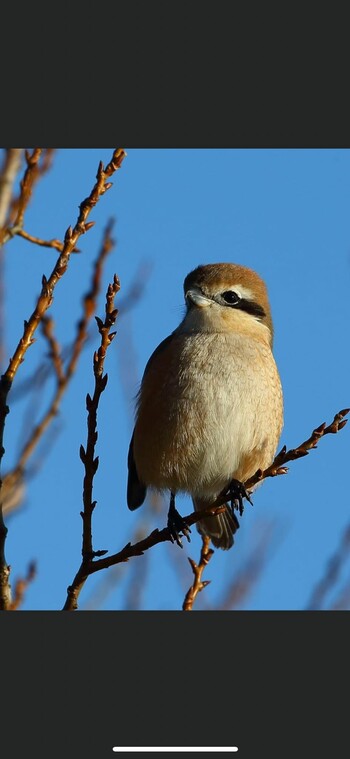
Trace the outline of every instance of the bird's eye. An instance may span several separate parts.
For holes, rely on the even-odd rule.
[[[240,302],[240,298],[235,291],[225,291],[222,295],[223,300],[229,305],[235,305]]]

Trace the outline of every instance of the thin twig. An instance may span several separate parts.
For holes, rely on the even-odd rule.
[[[96,309],[96,303],[97,297],[100,291],[103,267],[106,258],[115,245],[115,242],[111,235],[114,223],[114,219],[110,219],[107,224],[104,233],[100,252],[95,262],[90,289],[83,299],[84,312],[82,317],[77,326],[77,333],[72,346],[71,354],[66,371],[66,375],[69,380],[75,371],[78,358],[81,352],[82,347],[87,338],[87,330],[89,322]]]
[[[350,409],[349,407],[338,412],[335,416],[331,424],[327,426],[323,423],[313,431],[310,437],[296,448],[287,451],[286,446],[283,447],[269,467],[263,471],[259,470],[250,478],[244,484],[247,491],[249,491],[253,485],[268,477],[272,477],[287,473],[288,469],[284,465],[288,462],[308,455],[309,450],[316,448],[321,438],[328,434],[334,434],[341,430],[346,424],[348,420],[343,418],[349,413]]]
[[[248,493],[254,485],[266,478],[286,474],[289,469],[283,465],[288,462],[308,455],[309,450],[316,448],[319,440],[327,434],[335,434],[345,426],[348,420],[343,418],[349,413],[350,409],[343,409],[336,414],[331,424],[327,426],[325,422],[315,429],[314,429],[310,437],[296,448],[287,451],[286,445],[283,447],[269,467],[263,471],[260,469],[250,478],[244,484],[245,488]],[[215,505],[224,505],[227,501],[227,494],[219,497],[215,500]],[[241,593],[242,583],[241,577],[238,584],[238,594]],[[256,563],[253,562],[252,566],[255,571]],[[243,578],[244,584],[247,578]],[[325,582],[329,583],[329,577]],[[204,568],[203,566],[200,577]]]
[[[258,469],[254,475],[244,482],[245,489],[249,493],[255,485],[266,478],[286,474],[289,468],[284,465],[288,462],[308,455],[310,449],[317,448],[318,441],[327,434],[334,434],[341,430],[346,425],[348,420],[343,418],[349,413],[350,409],[349,407],[338,412],[329,426],[323,423],[312,432],[311,436],[297,447],[289,450],[284,446],[276,456],[274,460],[270,466],[264,470]],[[227,502],[227,493],[218,497],[215,502],[216,505],[221,505]]]
[[[13,237],[19,234],[23,227],[24,219],[19,226],[16,221],[19,209],[26,210],[30,198],[33,194],[33,189],[36,182],[44,176],[51,168],[53,161],[53,156],[56,149],[52,148],[46,148],[41,150],[41,154],[30,179],[31,187],[31,192],[25,203],[25,209],[23,209],[23,193],[22,182],[20,185],[20,191],[17,197],[13,197],[11,201],[11,205],[8,217],[8,237]],[[28,152],[26,156],[27,168],[28,166],[27,155],[31,161],[31,157]]]
[[[20,166],[22,154],[22,148],[10,148],[5,150],[5,158],[3,167],[0,176],[0,245],[3,245],[3,237],[2,232],[7,220],[12,194],[13,185]]]
[[[64,247],[49,278],[43,276],[41,292],[34,311],[29,320],[25,325],[23,335],[11,360],[9,366],[2,379],[4,386],[11,385],[17,370],[24,357],[26,351],[33,341],[33,336],[43,315],[52,303],[54,288],[65,272],[68,265],[70,256],[80,236],[93,226],[94,222],[86,222],[87,218],[99,199],[112,185],[107,179],[120,167],[125,155],[125,151],[121,149],[116,149],[110,162],[104,170],[102,162],[100,163],[97,175],[97,181],[89,196],[80,205],[80,212],[74,228],[69,227],[65,233]]]
[[[140,266],[128,290],[120,300],[118,304],[119,313],[118,318],[119,322],[130,309],[134,307],[137,302],[142,296],[149,272],[149,266],[146,262]],[[46,380],[51,376],[52,370],[52,364],[48,362],[40,364],[31,375],[16,384],[12,391],[12,403],[20,399],[27,394],[35,382],[40,380],[41,388]],[[77,335],[72,342],[62,348],[62,357],[66,363],[70,361],[78,339]],[[94,331],[90,330],[86,332],[85,345],[91,343],[94,338]],[[137,384],[137,377],[134,382]],[[94,311],[95,307],[91,310]]]
[[[8,217],[11,200],[13,185],[20,166],[22,154],[22,149],[9,148],[5,150],[5,157],[0,176],[0,367],[5,359],[5,324],[4,301],[5,297],[4,286],[4,254],[3,243],[5,231],[5,226]]]
[[[23,503],[25,498],[27,478],[21,470],[18,469],[7,472],[3,478],[1,490],[2,508],[3,514],[17,510]]]
[[[64,393],[74,373],[83,347],[86,339],[88,324],[96,305],[96,301],[100,290],[103,263],[107,255],[113,247],[114,242],[110,235],[111,229],[111,222],[109,222],[106,228],[99,254],[96,259],[93,269],[91,287],[89,291],[83,299],[83,307],[84,313],[77,326],[77,332],[76,337],[72,346],[72,352],[63,376],[61,376],[57,386],[55,394],[49,408],[41,420],[36,426],[21,453],[16,468],[22,471],[36,448],[39,441],[49,424],[56,415]],[[55,342],[57,351],[58,349],[57,342]]]
[[[129,543],[119,552],[110,556],[99,559],[86,564],[84,568],[81,566],[72,583],[67,590],[67,598],[63,610],[73,610],[77,609],[77,601],[80,593],[88,577],[96,572],[127,561],[134,556],[141,556],[147,550],[160,543],[169,541],[173,544],[173,539],[168,526],[160,530],[157,528],[150,533],[150,535],[134,544]],[[207,516],[216,515],[223,512],[224,507],[220,506],[212,506],[200,511],[194,512],[184,518],[187,524],[190,526]]]
[[[15,219],[11,227],[9,227],[3,238],[3,243],[5,243],[13,236],[17,233],[17,230],[23,227],[24,214],[30,200],[34,183],[37,178],[39,173],[38,168],[38,163],[42,152],[42,148],[35,148],[32,153],[25,151],[25,155],[27,166],[26,170],[20,184],[20,194],[17,206]]]
[[[125,563],[116,565],[109,573],[101,576],[100,580],[85,599],[84,604],[79,608],[88,609],[96,609],[100,607],[110,593],[114,590],[117,583],[121,581],[127,568]],[[124,608],[126,610],[139,608],[141,594],[144,590],[145,586],[145,578],[149,565],[145,568],[142,563],[135,562],[135,569],[134,574],[129,574],[128,585],[130,590],[126,589],[126,597]],[[149,511],[159,515],[162,511],[162,497],[155,491],[151,491],[147,496],[144,512],[143,520],[137,523],[133,536],[132,542],[136,542],[142,539],[142,535],[147,534],[149,528]],[[136,591],[134,594],[134,587],[136,584]]]
[[[26,240],[35,244],[43,247],[52,248],[62,252],[64,247],[64,243],[57,239],[47,240],[34,236],[22,229],[17,229],[16,234]],[[75,247],[72,251],[72,253],[76,253],[80,252],[79,248]]]
[[[93,226],[93,222],[86,223],[88,216],[100,198],[113,184],[105,181],[120,167],[125,156],[125,151],[121,149],[116,149],[109,164],[104,168],[101,161],[97,173],[97,180],[89,196],[80,203],[78,218],[74,228],[69,227],[66,232],[64,242],[64,247],[49,278],[43,276],[41,292],[34,311],[29,320],[24,322],[24,332],[10,361],[6,372],[2,375],[0,383],[0,463],[4,453],[3,441],[5,422],[8,411],[7,398],[17,371],[24,358],[26,351],[34,341],[34,334],[43,316],[52,303],[54,289],[58,282],[67,270],[70,256],[80,236]],[[9,607],[9,569],[5,557],[5,545],[7,530],[3,518],[2,506],[0,502],[0,609]],[[22,188],[23,201],[19,208],[16,219],[18,225],[30,196],[31,187],[30,176],[25,175]],[[31,157],[27,153],[28,173],[38,159],[36,150]],[[0,489],[2,484],[0,478]]]
[[[276,456],[273,462],[265,471],[259,470],[250,478],[244,484],[248,493],[254,485],[268,477],[272,477],[288,473],[288,468],[283,465],[289,461],[297,459],[308,455],[309,450],[317,447],[317,444],[324,435],[336,433],[346,425],[347,421],[344,416],[349,413],[350,409],[343,409],[335,415],[332,423],[326,427],[326,422],[314,429],[310,437],[296,448],[288,451],[285,445]],[[216,499],[215,505],[227,503],[227,496],[223,495]],[[242,592],[242,576],[239,580],[237,588],[237,596]],[[253,560],[252,564],[252,568],[255,573],[257,562]],[[200,564],[201,570],[200,579],[205,566]],[[246,578],[243,574],[243,583],[246,589]],[[193,567],[198,567],[195,563]],[[329,577],[325,582],[329,582]],[[250,572],[250,578],[253,573]]]
[[[45,315],[42,320],[43,332],[50,345],[52,364],[55,369],[57,382],[54,395],[47,410],[34,428],[22,449],[15,467],[4,476],[4,484],[8,477],[21,473],[23,477],[25,468],[36,449],[41,438],[58,412],[62,398],[76,369],[79,358],[87,338],[89,322],[96,307],[96,303],[100,290],[103,267],[106,257],[113,248],[114,241],[111,235],[113,220],[109,220],[104,231],[101,247],[94,263],[90,288],[83,298],[83,314],[77,325],[76,337],[71,346],[71,352],[66,369],[63,368],[62,354],[53,332],[53,322]],[[12,501],[12,509],[19,506],[20,502]],[[4,514],[10,509],[4,505]],[[42,378],[40,378],[40,385],[42,388]]]
[[[319,610],[322,606],[326,595],[331,591],[339,577],[342,568],[345,561],[349,556],[350,552],[350,525],[347,525],[344,531],[339,545],[335,552],[329,560],[324,575],[317,584],[312,592],[310,599],[306,607],[306,610]]]
[[[92,500],[93,486],[94,477],[98,467],[99,459],[95,455],[95,447],[97,440],[97,414],[100,398],[106,386],[108,378],[107,374],[103,375],[104,362],[107,350],[117,332],[109,332],[115,322],[119,310],[114,307],[115,296],[120,290],[119,278],[115,274],[113,282],[109,285],[106,296],[105,321],[95,316],[101,338],[101,343],[98,351],[94,353],[93,367],[95,382],[94,393],[92,397],[88,394],[86,398],[86,405],[88,413],[87,424],[88,430],[86,450],[81,444],[80,451],[80,456],[85,469],[83,488],[83,510],[81,514],[83,522],[82,561],[78,574],[85,575],[94,557],[104,555],[107,551],[94,551],[92,539],[92,514],[97,502]],[[64,606],[66,610],[72,608]]]
[[[240,566],[236,568],[235,573],[221,598],[215,605],[215,610],[231,610],[242,606],[262,575],[262,571],[266,566],[268,561],[271,557],[273,548],[272,541],[276,534],[276,527],[273,522],[264,524],[260,528],[260,534],[254,539],[247,557],[242,559]]]
[[[60,347],[54,334],[54,323],[53,318],[45,314],[42,319],[41,325],[43,334],[49,345],[49,356],[55,371],[58,386],[62,385],[65,381],[65,376]]]
[[[24,595],[30,583],[35,579],[37,572],[36,562],[32,561],[28,567],[27,574],[22,578],[17,579],[14,585],[14,590],[13,599],[9,607],[10,611],[18,610],[22,603],[24,599]]]
[[[338,594],[333,602],[328,606],[326,608],[331,611],[349,610],[350,602],[350,582],[348,581]]]
[[[116,334],[109,331],[114,324],[118,311],[114,307],[114,299],[120,288],[119,280],[115,274],[113,283],[108,286],[106,305],[106,314],[104,322],[96,316],[96,320],[101,337],[101,344],[98,350],[94,355],[94,366],[95,388],[93,396],[87,395],[86,402],[88,414],[88,434],[86,451],[82,445],[80,451],[80,456],[85,468],[85,472],[83,488],[83,496],[84,510],[81,515],[83,519],[83,546],[82,550],[83,562],[89,561],[96,555],[101,555],[100,552],[94,553],[92,545],[92,513],[97,503],[92,501],[93,479],[98,467],[98,457],[95,458],[95,447],[97,440],[97,414],[100,397],[107,384],[108,375],[103,375],[104,362],[107,350]]]
[[[202,545],[199,565],[192,558],[187,558],[190,564],[194,575],[194,582],[187,592],[182,607],[183,611],[188,611],[192,610],[195,599],[198,593],[204,589],[210,582],[210,580],[202,581],[202,575],[204,570],[214,553],[214,550],[210,548],[210,538],[207,536],[202,536]]]

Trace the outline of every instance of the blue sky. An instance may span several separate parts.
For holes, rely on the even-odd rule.
[[[117,337],[107,355],[108,386],[100,402],[97,451],[101,463],[95,479],[94,547],[114,553],[135,537],[136,532],[165,526],[167,506],[155,516],[147,505],[132,514],[126,507],[127,453],[132,428],[134,399],[145,364],[156,345],[176,327],[184,312],[182,282],[187,273],[200,263],[234,262],[249,266],[261,274],[268,286],[275,328],[274,352],[284,389],[285,419],[280,445],[297,446],[323,421],[330,422],[337,411],[350,405],[348,348],[350,264],[349,214],[350,202],[350,151],[337,149],[137,149],[125,147],[128,153],[110,188],[89,217],[97,223],[80,241],[81,255],[72,256],[68,270],[56,289],[52,311],[60,344],[68,343],[81,312],[81,298],[88,288],[92,265],[107,220],[115,216],[116,247],[107,260],[97,314],[103,315],[105,290],[115,271],[121,279],[120,301],[141,271],[144,282],[143,294],[117,322]],[[349,458],[349,431],[347,427],[337,435],[329,435],[304,459],[291,463],[288,475],[266,481],[254,495],[254,507],[247,505],[233,549],[228,552],[216,551],[204,576],[212,582],[197,599],[196,608],[219,608],[225,593],[248,558],[257,557],[260,540],[269,540],[263,571],[253,569],[254,585],[237,608],[291,610],[305,608],[350,520],[350,501],[346,475]],[[80,562],[83,467],[79,458],[79,446],[86,441],[85,394],[93,390],[92,355],[100,337],[95,329],[93,340],[85,349],[54,426],[57,433],[43,464],[29,482],[24,507],[8,519],[7,560],[12,566],[12,580],[24,573],[30,559],[38,559],[38,575],[28,590],[23,609],[59,609]],[[190,545],[184,541],[184,550],[164,544],[120,567],[90,577],[80,597],[81,608],[89,608],[99,594],[98,609],[120,609],[141,590],[141,609],[179,609],[192,578],[187,556],[198,559],[201,541],[194,528]],[[113,148],[57,149],[52,169],[37,185],[25,218],[24,229],[43,238],[63,238],[67,226],[76,222],[79,204],[91,191],[99,161],[109,162]],[[43,272],[49,276],[58,254],[16,238],[7,245],[4,283],[6,350],[9,358],[21,335],[23,322],[32,312]],[[34,418],[40,418],[54,387],[49,382],[31,402],[29,413],[25,403],[15,399],[15,387],[36,370],[46,349],[39,334],[16,378],[6,422],[4,472],[12,466]],[[344,564],[339,581],[326,603],[329,607],[350,580],[350,562]],[[177,502],[183,515],[191,511],[191,501],[184,497]]]

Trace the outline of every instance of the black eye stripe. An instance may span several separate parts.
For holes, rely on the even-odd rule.
[[[241,299],[237,306],[239,309],[243,310],[252,315],[257,317],[262,318],[266,316],[264,309],[258,304],[254,302],[245,299]]]

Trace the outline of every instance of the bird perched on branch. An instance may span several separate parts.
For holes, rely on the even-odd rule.
[[[227,495],[224,512],[201,519],[196,525],[200,533],[209,536],[214,546],[226,550],[232,546],[234,533],[239,526],[236,511],[242,514],[244,497],[250,499],[243,483],[259,469],[265,469],[273,460],[283,424],[283,399],[279,375],[272,352],[273,328],[266,286],[261,277],[251,269],[237,264],[221,263],[199,266],[186,277],[184,283],[186,313],[178,328],[158,346],[147,363],[137,400],[135,425],[129,449],[127,501],[129,509],[134,510],[143,504],[148,488],[170,492],[168,523],[173,540],[182,546],[180,532],[189,539],[189,528],[175,507],[175,495],[180,492],[191,494],[195,510],[202,510],[214,504],[218,498]]]

